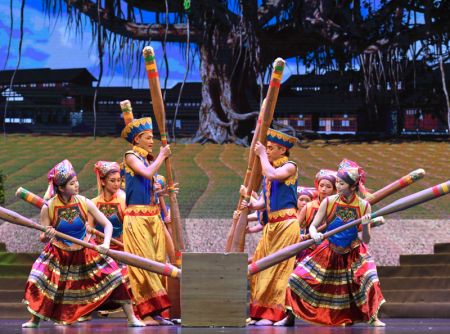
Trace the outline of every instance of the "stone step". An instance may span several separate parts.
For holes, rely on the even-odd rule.
[[[400,255],[400,265],[421,265],[444,264],[449,264],[450,262],[450,253],[440,253],[436,254],[430,254],[404,255]]]
[[[21,276],[27,277],[29,274],[31,270],[32,266],[31,264],[0,264],[0,277]]]
[[[19,277],[9,276],[11,277],[0,277],[0,287],[4,290],[21,290],[25,289],[26,282],[28,277],[27,276],[23,276]]]
[[[4,302],[0,302],[0,319],[28,319],[30,318],[30,314],[27,310],[27,309],[26,305],[21,302],[21,299],[20,301],[13,303]]]
[[[442,265],[435,265],[412,265],[390,266],[385,266],[377,267],[379,277],[414,277],[412,276],[423,277],[431,276],[448,277],[450,278],[450,264]]]
[[[447,277],[381,277],[380,279],[382,291],[389,290],[409,290],[411,291],[417,289],[426,289],[430,290],[435,289],[450,289],[450,279]]]
[[[0,263],[3,264],[21,264],[23,265],[28,264],[32,265],[35,261],[38,258],[39,254],[27,253],[16,253],[4,252],[0,252]]]
[[[380,318],[383,319],[383,317],[388,318],[450,318],[450,302],[428,303],[430,302],[422,303],[415,302],[407,303],[393,303],[387,302],[381,307],[380,314]]]
[[[3,303],[16,303],[21,301],[24,295],[24,289],[22,290],[16,289],[18,290],[0,290],[0,301]]]
[[[450,302],[450,289],[426,289],[404,290],[388,290],[383,288],[382,285],[382,292],[385,298],[389,303],[394,302],[394,303],[417,302]]]
[[[450,243],[437,243],[439,244],[434,244],[434,253],[450,253]]]

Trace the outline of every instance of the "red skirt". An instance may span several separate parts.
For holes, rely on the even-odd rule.
[[[121,272],[121,268],[108,256],[102,255],[93,250],[84,248],[77,251],[66,251],[48,243],[39,257],[34,263],[26,285],[25,294],[23,302],[27,304],[29,312],[42,319],[64,324],[69,324],[77,321],[77,319],[90,313],[101,306],[108,308],[107,304],[116,305],[130,302],[130,297]]]
[[[355,322],[368,322],[376,318],[380,307],[385,301],[382,294],[375,264],[366,247],[363,243],[359,243],[347,253],[339,254],[331,249],[329,242],[325,240],[299,264],[289,278],[288,287],[286,295],[286,307],[292,311],[297,317],[310,322],[328,325],[336,325],[351,324]]]

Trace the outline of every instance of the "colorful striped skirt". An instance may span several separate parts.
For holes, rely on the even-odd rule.
[[[121,268],[110,257],[100,254],[93,250],[84,248],[76,251],[67,251],[59,248],[49,242],[39,257],[34,263],[26,285],[23,302],[27,305],[29,312],[42,319],[64,324],[76,322],[78,318],[89,314],[101,306],[108,308],[108,302],[112,305],[130,303],[130,298],[121,273]]]
[[[331,249],[329,241],[325,240],[299,264],[289,278],[289,285],[286,295],[286,308],[292,311],[297,317],[309,322],[328,325],[338,325],[351,324],[355,322],[368,322],[376,318],[380,307],[385,301],[382,294],[375,264],[364,243],[358,243],[345,254],[338,253]]]

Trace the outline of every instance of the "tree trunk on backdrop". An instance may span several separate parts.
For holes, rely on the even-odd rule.
[[[230,62],[230,49],[220,48],[218,52],[212,53],[209,49],[204,46],[200,48],[201,58],[202,101],[199,113],[199,127],[194,141],[200,142],[209,140],[217,143],[232,142],[243,144],[247,144],[246,140],[240,138],[241,133],[249,132],[248,128],[254,125],[254,121],[258,114],[258,111],[251,111],[245,95],[249,88],[245,87],[246,80],[241,78],[242,70],[242,65],[237,58],[235,62]]]

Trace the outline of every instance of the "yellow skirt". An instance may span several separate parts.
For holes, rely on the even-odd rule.
[[[165,236],[162,222],[159,215],[159,208],[155,205],[131,205],[125,211],[123,226],[123,239],[125,251],[133,254],[163,263],[167,262],[166,261]],[[164,287],[164,280],[162,276],[148,271],[131,266],[128,266],[128,272],[131,288],[136,305],[136,309],[141,317],[158,314],[170,307],[170,302],[166,291]]]
[[[267,319],[273,321],[278,321],[284,318],[285,314],[285,305],[286,289],[288,285],[288,280],[290,275],[294,269],[295,257],[293,257],[288,260],[280,263],[252,276],[250,282],[251,288],[250,311],[250,317],[257,319]],[[295,219],[288,219],[282,221],[269,223],[264,227],[262,237],[256,248],[253,260],[254,262],[281,249],[292,244],[299,242],[300,230],[299,225]]]

